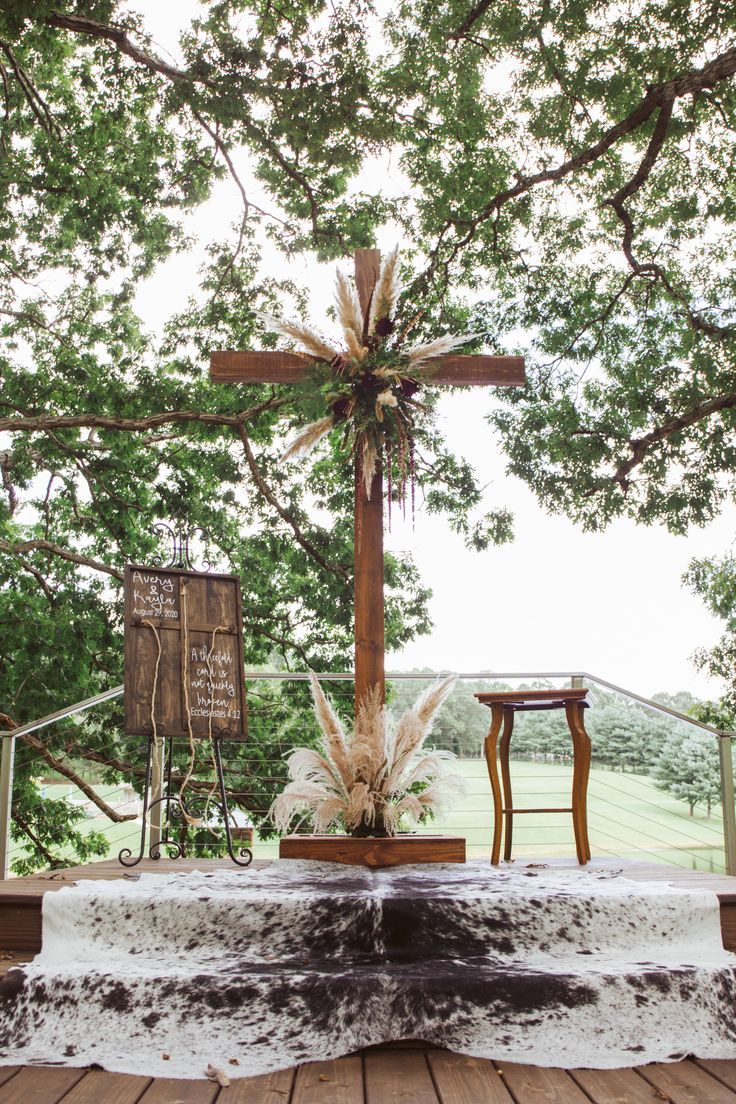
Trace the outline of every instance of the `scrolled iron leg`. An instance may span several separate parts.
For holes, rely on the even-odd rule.
[[[133,858],[132,848],[124,848],[119,852],[118,860],[124,867],[132,867],[141,862],[144,857],[148,822],[153,742],[153,735],[150,735],[148,741],[145,782],[143,800],[142,820],[139,852],[137,856]]]
[[[236,855],[233,845],[233,841],[230,826],[230,817],[221,758],[220,741],[219,737],[213,737],[213,746],[220,790],[221,804],[226,835],[228,853],[233,862],[242,867],[247,867],[253,862],[253,852],[248,848],[241,848]]]

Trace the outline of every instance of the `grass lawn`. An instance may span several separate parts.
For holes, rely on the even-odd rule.
[[[592,854],[644,859],[695,869],[725,872],[721,810],[715,807],[709,820],[699,808],[691,818],[685,803],[657,789],[651,781],[643,776],[600,769],[591,770],[588,800],[589,831]],[[456,767],[466,780],[467,794],[456,801],[452,813],[423,830],[465,835],[469,856],[478,857],[489,855],[492,830],[491,796],[485,761],[479,760],[458,760]],[[511,766],[514,801],[519,806],[564,806],[570,803],[571,767],[564,765],[512,760]],[[570,814],[538,814],[515,818],[513,855],[517,858],[532,857],[575,856]],[[109,857],[114,857],[124,845],[137,851],[141,822],[110,824],[102,815],[89,818],[79,830],[102,829],[110,841]],[[256,841],[255,857],[274,857],[278,850],[276,841]],[[50,786],[45,790],[50,797],[68,796],[71,786]],[[103,797],[115,799],[118,794],[113,787],[97,787]]]
[[[588,822],[592,853],[665,862],[690,868],[725,872],[720,808],[714,809],[709,820],[698,808],[691,819],[685,803],[661,791],[645,776],[594,768],[591,772],[588,794]],[[470,855],[489,854],[492,831],[491,793],[484,760],[462,760],[456,765],[466,779],[467,793],[456,809],[436,825],[435,829],[465,835]],[[511,769],[514,804],[518,806],[565,806],[570,804],[571,767],[565,765],[512,760]],[[575,856],[571,814],[533,814],[515,818],[513,857],[536,856]]]

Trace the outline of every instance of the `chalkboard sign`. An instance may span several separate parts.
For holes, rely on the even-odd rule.
[[[205,738],[223,733],[229,738],[243,740],[247,735],[247,726],[242,637],[242,617],[239,580],[234,576],[127,565],[124,580],[125,618],[125,733],[149,735],[155,727],[160,736]]]

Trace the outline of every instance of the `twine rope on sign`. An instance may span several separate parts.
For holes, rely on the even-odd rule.
[[[154,673],[150,703],[150,717],[152,732],[152,737],[153,745],[156,750],[160,750],[163,745],[163,738],[158,738],[158,728],[155,716],[155,704],[158,687],[159,671],[162,652],[162,647],[160,635],[154,623],[147,619],[142,621],[142,624],[147,625],[153,632],[157,647],[157,655],[155,664]],[[145,814],[146,823],[150,824],[150,805]]]
[[[188,596],[186,582],[183,578],[180,584],[180,602],[182,613],[184,640],[183,647],[185,660],[184,685],[185,708],[190,755],[186,774],[179,790],[180,807],[184,818],[192,826],[200,827],[205,824],[211,800],[217,787],[218,780],[212,733],[212,709],[208,709],[208,738],[210,750],[210,758],[214,773],[213,783],[206,797],[203,818],[192,817],[187,811],[183,802],[183,796],[192,778],[196,762],[196,746],[191,717],[188,670],[189,664],[189,633]],[[225,630],[228,626],[218,625],[213,631],[207,659],[209,686],[213,683],[211,658],[217,634]],[[217,835],[213,828],[208,827],[212,835]]]

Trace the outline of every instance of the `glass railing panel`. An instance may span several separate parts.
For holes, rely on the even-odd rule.
[[[726,870],[720,788],[718,736],[691,721],[679,719],[586,678],[591,704],[585,719],[592,740],[593,760],[589,790],[589,827],[592,849],[619,857],[647,859],[670,865],[725,874]]]

